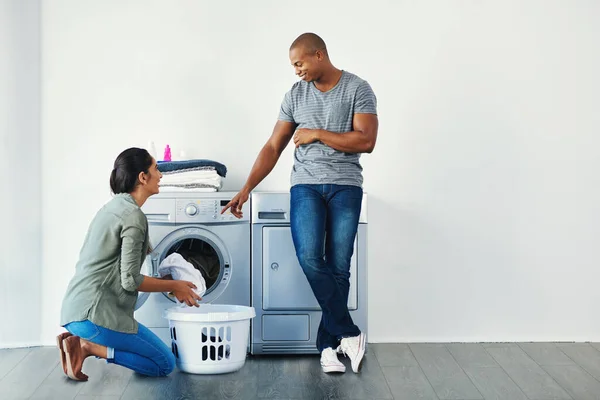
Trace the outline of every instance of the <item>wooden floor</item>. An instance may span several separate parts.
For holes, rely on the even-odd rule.
[[[321,372],[318,356],[249,357],[241,371],[224,375],[191,375],[176,370],[167,378],[146,378],[121,367],[90,358],[83,367],[91,379],[85,383],[71,381],[62,374],[57,348],[43,347],[23,349],[0,350],[0,399],[100,399],[104,400],[121,399],[257,399],[261,398],[280,399],[477,399],[537,400],[564,399],[600,399],[600,343],[485,343],[481,344],[371,344],[360,374],[353,374],[346,358],[342,360],[348,367],[346,374],[328,375]]]

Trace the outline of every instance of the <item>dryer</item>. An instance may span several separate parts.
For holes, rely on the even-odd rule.
[[[289,216],[290,206],[290,192],[255,192],[251,194],[252,208],[252,304],[256,311],[256,316],[252,321],[250,350],[252,354],[291,354],[318,353],[316,346],[316,337],[321,315],[320,307],[297,259],[291,233]],[[367,333],[367,197],[364,193],[360,218],[351,261],[348,307],[354,322],[363,332]]]
[[[228,211],[224,215],[220,214],[222,207],[230,201],[237,192],[217,192],[207,193],[187,191],[160,193],[149,198],[141,209],[147,216],[149,227],[149,235],[152,251],[147,258],[142,269],[142,273],[149,276],[156,276],[160,263],[173,252],[179,253],[201,271],[206,281],[207,289],[200,303],[226,304],[250,306],[250,202],[244,204],[242,210],[245,216],[239,220]],[[140,293],[134,315],[137,320],[155,333],[170,347],[171,343],[168,321],[163,316],[164,310],[177,305],[176,299],[167,293]]]

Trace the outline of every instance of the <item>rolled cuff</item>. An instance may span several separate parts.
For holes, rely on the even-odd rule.
[[[137,290],[143,281],[145,277],[141,274],[133,275],[129,273],[126,273],[121,275],[121,284],[124,289],[132,292]]]

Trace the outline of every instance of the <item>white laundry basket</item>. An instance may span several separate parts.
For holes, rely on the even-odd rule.
[[[172,350],[176,358],[176,362],[179,369],[185,372],[197,374],[221,374],[235,371],[241,368],[245,362],[249,337],[250,319],[256,315],[253,307],[226,305],[201,304],[200,307],[174,307],[166,310],[164,315],[169,321],[170,332],[172,340]]]

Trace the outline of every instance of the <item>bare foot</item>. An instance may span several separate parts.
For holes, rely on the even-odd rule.
[[[79,381],[87,381],[89,377],[82,372],[83,361],[90,355],[81,347],[81,339],[77,336],[69,336],[62,341],[65,355],[67,370],[67,374],[71,379]]]
[[[107,359],[107,347],[82,339],[80,339],[80,343],[82,350],[86,357],[92,355],[103,359]]]
[[[56,337],[57,346],[59,350],[61,363],[64,373],[67,374],[66,356],[63,347],[63,340],[73,335],[69,332],[65,332],[63,333],[62,333]]]

